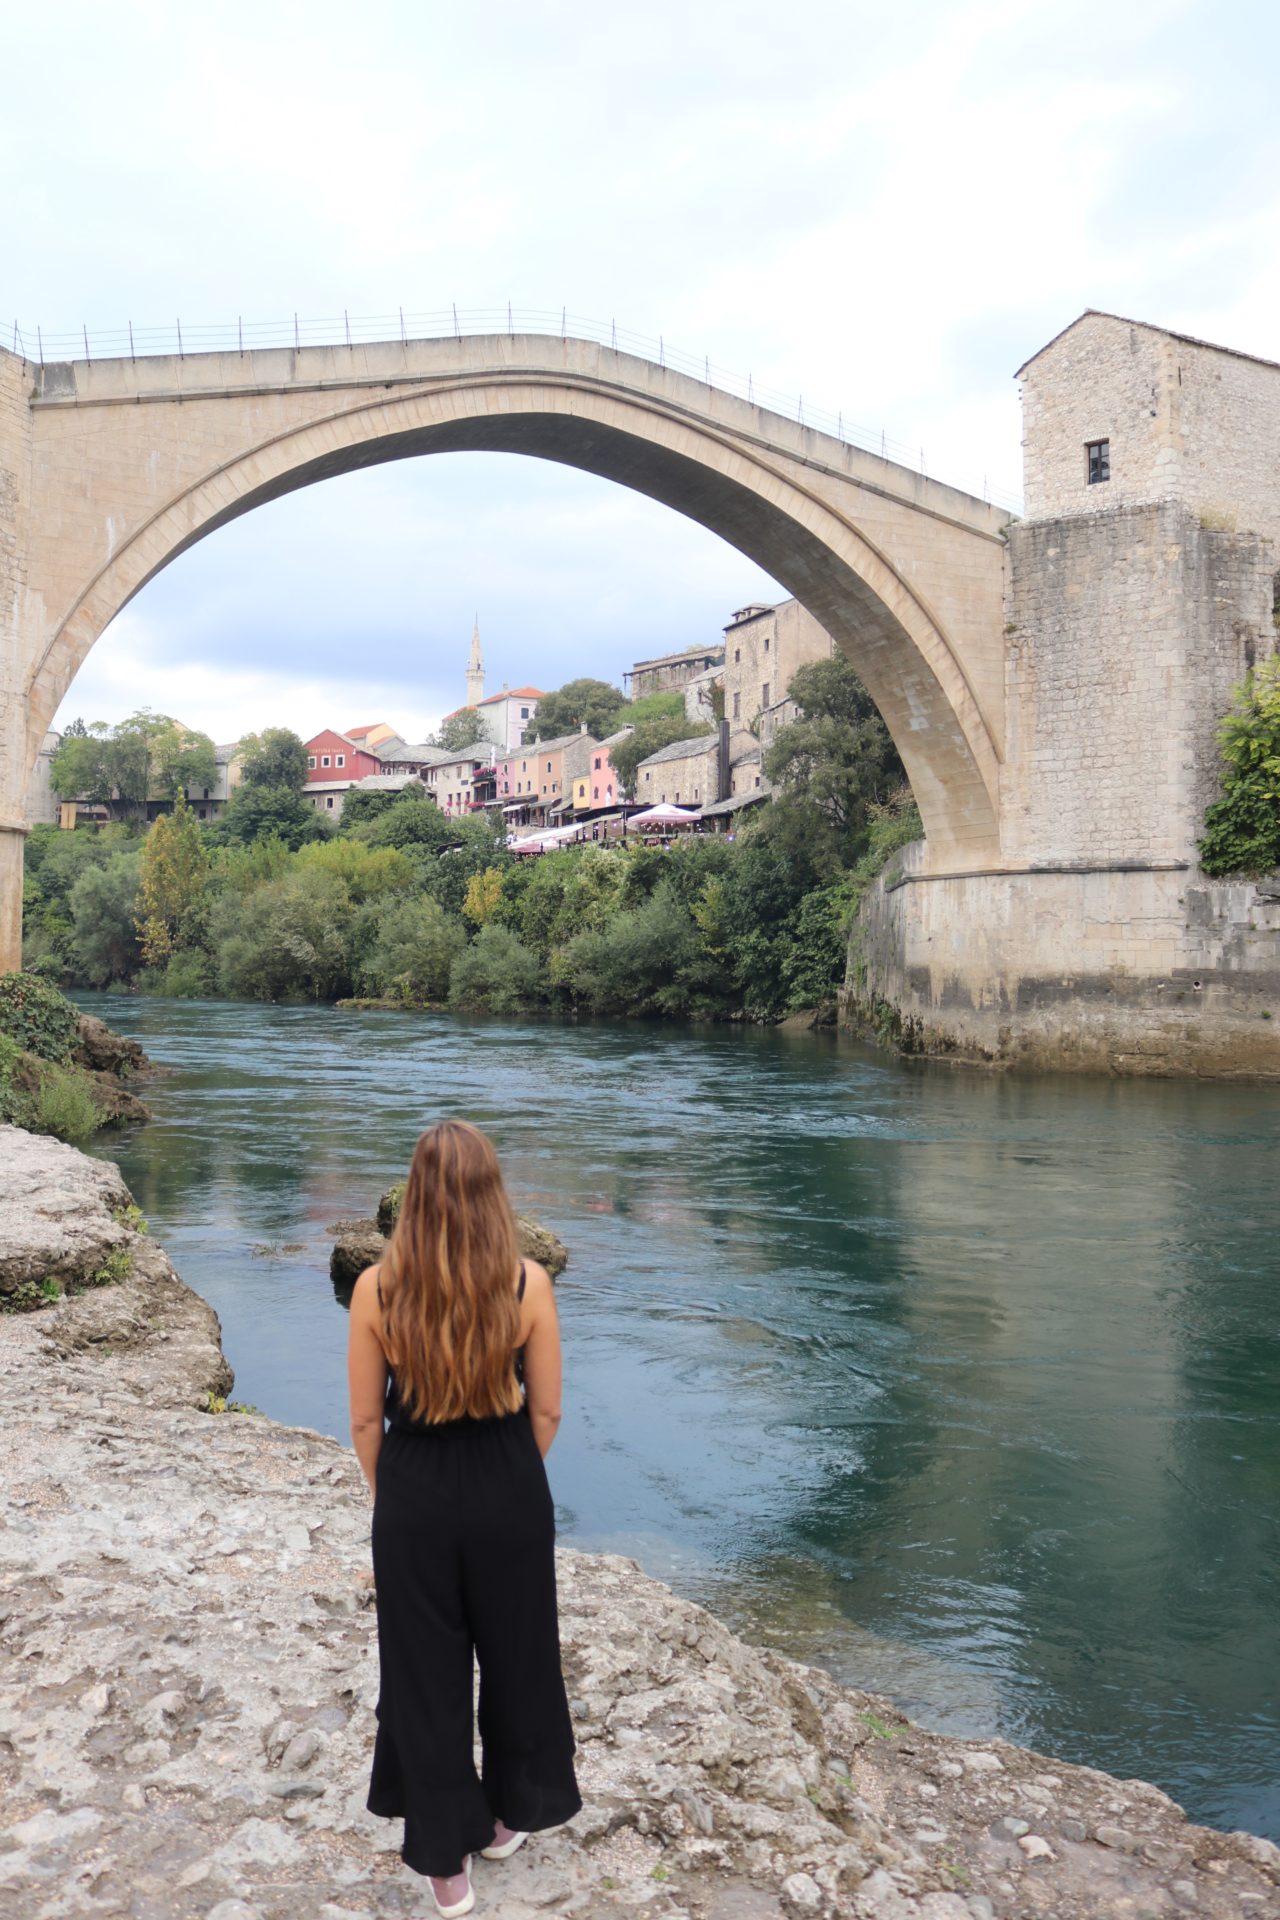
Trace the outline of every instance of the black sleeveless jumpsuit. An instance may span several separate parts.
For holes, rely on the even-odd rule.
[[[377,1463],[372,1535],[380,1662],[378,1724],[367,1805],[373,1814],[405,1819],[402,1858],[416,1872],[440,1877],[457,1872],[464,1857],[490,1844],[496,1816],[512,1829],[535,1831],[562,1824],[582,1807],[573,1765],[574,1741],[561,1669],[554,1564],[554,1512],[548,1482],[526,1409],[505,1415],[432,1424],[414,1421],[401,1405],[393,1372],[386,1399],[387,1426]],[[473,1758],[473,1654],[480,1669],[479,1726],[484,1758],[478,1779]],[[523,1351],[517,1353],[517,1373],[523,1379]]]

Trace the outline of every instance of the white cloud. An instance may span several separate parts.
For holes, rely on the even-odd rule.
[[[995,12],[966,0],[921,0],[893,9],[808,0],[781,10],[770,0],[651,1],[643,16],[568,0],[533,13],[506,0],[472,11],[370,0],[357,17],[333,0],[177,11],[155,0],[73,1],[59,11],[59,59],[48,59],[47,22],[27,9],[6,22],[6,58],[22,79],[0,124],[0,162],[24,187],[5,234],[7,296],[25,322],[45,329],[213,321],[522,305],[613,319],[917,448],[943,477],[1017,491],[1020,455],[1013,369],[1085,305],[1108,306],[1280,358],[1280,133],[1269,107],[1280,15],[1232,0],[1082,0],[1066,14],[1016,0]],[[413,711],[457,701],[457,659],[477,602],[504,674],[554,680],[702,633],[763,588],[751,564],[645,502],[511,460],[489,466],[482,486],[446,461],[322,487],[249,517],[160,576],[92,660],[71,707],[115,648],[151,642],[137,672],[251,673],[267,657],[304,707],[311,686],[337,700],[354,643]],[[269,683],[235,681],[256,702]]]

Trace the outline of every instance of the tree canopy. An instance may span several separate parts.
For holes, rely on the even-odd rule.
[[[629,717],[625,711],[629,704],[619,687],[595,678],[581,677],[567,683],[559,689],[542,695],[533,724],[532,739],[548,740],[579,731],[584,721],[589,734],[597,739],[604,739]]]
[[[234,791],[221,818],[212,829],[209,837],[216,844],[248,844],[276,837],[292,850],[312,841],[328,838],[331,829],[329,824],[295,789],[286,786],[270,787],[243,782]]]
[[[870,807],[884,804],[906,784],[906,773],[892,740],[866,690],[841,655],[800,667],[790,682],[787,693],[800,709],[800,719],[781,729],[763,759],[763,771],[774,786],[778,818],[770,823],[773,834],[799,843],[813,836],[828,843],[829,854],[842,866],[857,858],[866,835]]]
[[[187,728],[169,716],[143,709],[112,727],[97,721],[80,733],[69,729],[51,762],[51,783],[64,800],[81,796],[121,817],[142,816],[148,799],[175,799],[179,792],[214,786],[217,777],[216,748],[208,736]]]
[[[1200,850],[1202,869],[1214,877],[1234,873],[1260,875],[1280,866],[1280,655],[1274,655],[1254,669],[1234,694],[1232,708],[1218,729],[1223,762],[1222,797],[1208,808]]]
[[[309,761],[305,744],[295,732],[286,728],[267,728],[260,732],[247,735],[240,743],[242,780],[249,785],[268,788],[300,788],[305,781]]]
[[[446,717],[441,723],[433,743],[452,751],[462,751],[490,737],[487,732],[484,717],[475,707],[467,707]]]

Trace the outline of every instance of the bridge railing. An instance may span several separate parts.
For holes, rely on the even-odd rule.
[[[10,336],[0,327],[0,342],[32,363],[143,357],[314,346],[348,346],[478,335],[529,333],[590,341],[678,372],[854,446],[957,487],[1018,514],[1023,502],[1015,490],[935,470],[926,463],[925,448],[907,444],[797,395],[784,393],[666,341],[567,311],[517,308],[508,303],[497,309],[459,309],[456,305],[431,311],[370,315],[350,314],[267,322],[247,320],[199,325],[176,320],[161,326],[143,326],[50,333],[13,321]]]

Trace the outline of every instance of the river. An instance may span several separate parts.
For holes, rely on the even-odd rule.
[[[1191,1083],[990,1077],[888,1059],[841,1038],[745,1029],[520,1022],[79,996],[174,1071],[147,1090],[155,1123],[104,1142],[181,1274],[218,1309],[240,1399],[345,1440],[345,1311],[328,1278],[329,1222],[370,1212],[431,1119],[463,1114],[493,1133],[519,1203],[560,1233],[572,1255],[558,1289],[566,1352],[566,1418],[549,1464],[563,1542],[626,1553],[746,1633],[895,1699],[925,1723],[966,1736],[1001,1734],[1047,1753],[1158,1782],[1202,1822],[1280,1836],[1280,1100],[1265,1088]]]

